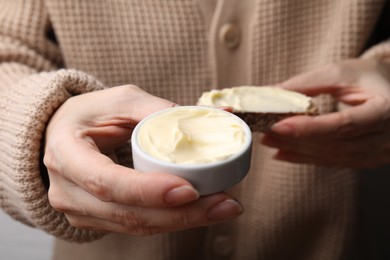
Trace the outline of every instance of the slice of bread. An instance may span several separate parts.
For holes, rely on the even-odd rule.
[[[234,113],[245,121],[250,127],[252,131],[258,131],[263,132],[268,130],[271,125],[280,120],[295,115],[315,115],[319,113],[313,104],[312,98],[297,92],[286,90],[281,88],[266,86],[261,87],[255,86],[241,86],[216,90],[212,90],[208,92],[204,92],[197,102],[197,105],[204,106],[222,107],[227,106],[234,108]]]

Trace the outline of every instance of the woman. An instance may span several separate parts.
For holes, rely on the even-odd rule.
[[[123,1],[63,1],[47,0],[25,1],[2,1],[1,22],[0,109],[1,149],[0,203],[3,209],[17,220],[44,230],[57,237],[55,259],[341,259],[352,256],[356,234],[356,202],[358,177],[352,168],[375,167],[387,163],[387,118],[390,97],[389,66],[390,42],[376,42],[372,47],[373,34],[386,4],[384,0],[368,1],[280,1],[196,0],[164,1],[141,0]],[[143,175],[131,169],[130,153],[127,141],[135,124],[150,113],[177,104],[194,104],[202,92],[210,89],[244,85],[277,85],[317,96],[316,103],[323,115],[315,118],[293,117],[274,125],[271,133],[266,136],[255,134],[251,171],[245,181],[227,192],[201,197],[193,187],[183,179],[158,173]],[[380,145],[381,149],[369,154],[366,147]],[[337,100],[353,107],[338,110]]]

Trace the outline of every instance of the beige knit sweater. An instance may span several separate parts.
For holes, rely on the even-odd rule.
[[[107,87],[129,83],[135,84],[156,95],[183,104],[193,104],[203,91],[218,87],[226,87],[243,84],[262,85],[275,83],[301,72],[362,54],[378,20],[385,0],[298,0],[294,1],[274,0],[69,0],[14,0],[0,2],[0,205],[10,215],[23,223],[42,229],[59,238],[55,259],[344,259],[352,250],[355,234],[357,175],[349,170],[290,164],[271,160],[273,150],[263,147],[255,139],[251,172],[245,181],[231,191],[243,204],[246,212],[237,220],[216,226],[142,238],[115,234],[96,240],[100,235],[86,230],[78,230],[69,225],[65,217],[51,208],[41,176],[46,176],[41,160],[42,140],[45,127],[56,109],[69,97]],[[364,53],[366,57],[381,58],[390,56],[390,42],[382,42]],[[321,96],[318,100],[322,112],[329,112],[334,108],[330,99]]]

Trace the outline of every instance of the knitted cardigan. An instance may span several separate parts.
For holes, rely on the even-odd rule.
[[[46,173],[42,161],[42,145],[45,128],[51,116],[64,101],[72,96],[123,84],[135,84],[153,94],[181,104],[194,104],[203,91],[241,84],[262,86],[279,82],[299,73],[348,58],[390,58],[390,42],[374,40],[376,28],[386,0],[320,0],[314,1],[250,0],[246,2],[237,0],[119,0],[113,1],[59,0],[1,1],[0,16],[0,204],[3,210],[17,220],[45,231],[58,238],[57,259],[308,259],[345,259],[354,244],[356,218],[357,174],[348,169],[333,168],[294,164],[271,160],[274,150],[261,146],[258,141],[260,134],[255,134],[251,170],[247,178],[230,192],[243,204],[245,211],[237,220],[214,226],[143,238],[116,234],[106,235],[103,239],[99,233],[72,227],[63,215],[50,206],[45,185]],[[232,47],[222,40],[220,28],[225,24],[234,24],[241,28],[240,41]],[[335,107],[334,102],[326,95],[317,98],[321,113],[331,112]],[[121,159],[131,156],[125,152],[120,154]]]

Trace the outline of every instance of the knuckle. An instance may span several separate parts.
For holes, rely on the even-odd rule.
[[[126,84],[128,85],[123,85],[118,87],[118,89],[124,92],[124,93],[128,93],[130,90],[130,92],[139,91],[141,90],[138,86],[130,84]]]
[[[65,153],[63,147],[63,139],[65,139],[66,138],[58,137],[53,137],[46,143],[45,150],[43,157],[43,163],[48,170],[54,172],[59,172],[63,169],[61,157],[57,156]]]
[[[87,223],[80,218],[76,217],[72,215],[66,215],[66,217],[70,225],[76,228],[81,229],[91,228],[91,225]]]
[[[113,212],[112,216],[111,217],[116,221],[129,228],[129,230],[133,229],[135,230],[139,229],[143,229],[147,224],[147,221],[138,214],[138,213],[130,211],[125,210],[121,210],[119,211]]]
[[[193,225],[193,215],[189,212],[191,211],[184,209],[185,210],[181,209],[182,210],[174,211],[171,216],[172,222],[179,226],[188,227],[192,225]]]
[[[109,188],[107,183],[104,180],[102,174],[94,174],[90,173],[92,174],[85,174],[84,182],[89,192],[100,200],[106,202],[111,202],[112,200],[112,195]]]
[[[134,193],[132,195],[135,204],[138,205],[142,205],[149,206],[150,204],[149,199],[150,201],[151,192],[150,190],[143,188],[146,186],[144,185],[133,185],[134,189]]]
[[[145,188],[148,182],[148,177],[152,177],[151,176],[141,175],[138,176],[141,178],[133,178],[132,181],[131,186],[128,190],[129,195],[129,199],[133,205],[142,206],[150,206],[155,205],[156,201],[160,201],[160,196],[161,192],[159,188],[149,189],[151,188]]]
[[[143,237],[151,236],[156,234],[159,233],[156,228],[150,227],[145,227],[141,228],[133,228],[130,233],[136,236]]]
[[[51,206],[55,209],[60,212],[66,212],[70,211],[70,208],[68,204],[67,206],[66,200],[58,190],[58,189],[51,187],[50,186],[48,193],[48,199]]]
[[[123,226],[123,232],[125,233],[143,237],[148,236],[154,235],[154,234],[158,233],[158,229],[149,225],[148,221],[137,213],[135,212],[123,210],[124,211],[118,211],[112,214],[112,219],[113,219],[122,226]]]
[[[54,149],[51,147],[61,147],[61,145],[53,144],[49,144],[51,145],[47,145],[46,150],[43,157],[43,163],[48,170],[50,171],[57,172],[59,168],[60,168],[59,163],[54,151],[58,150],[59,149]]]
[[[50,170],[55,169],[55,161],[53,153],[49,150],[44,154],[43,161],[43,162],[46,168]]]
[[[132,225],[127,225],[123,226],[125,227],[124,229],[126,233],[131,234],[137,236],[144,237],[153,235],[158,233],[156,228],[148,226],[142,225],[144,224],[140,225],[138,222],[138,224]]]

